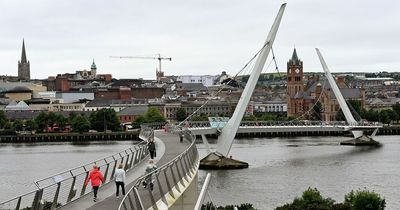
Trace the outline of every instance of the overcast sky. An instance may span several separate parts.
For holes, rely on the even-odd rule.
[[[17,75],[17,63],[21,56],[22,39],[25,38],[27,56],[31,63],[31,78],[45,78],[52,75],[90,68],[91,63],[94,58],[100,73],[112,73],[115,78],[154,78],[157,61],[141,59],[110,59],[109,55],[154,56],[158,53],[165,57],[172,57],[172,61],[163,61],[163,68],[166,75],[197,74],[218,74],[224,70],[234,75],[252,56],[262,45],[282,2],[277,0],[260,0],[254,1],[232,0],[160,0],[156,1],[120,0],[115,1],[103,0],[38,0],[32,1],[0,0],[0,23],[1,27],[0,40],[0,75]],[[274,46],[279,68],[286,72],[286,62],[291,56],[294,45],[297,50],[299,58],[304,61],[304,71],[322,71],[314,47],[320,48],[332,72],[347,71],[400,71],[400,0],[289,0]],[[266,72],[275,72],[273,67]]]

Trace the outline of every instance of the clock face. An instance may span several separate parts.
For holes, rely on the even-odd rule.
[[[300,71],[301,70],[297,69],[294,71],[298,74]]]

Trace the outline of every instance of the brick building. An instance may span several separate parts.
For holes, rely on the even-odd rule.
[[[295,48],[291,58],[287,63],[287,92],[288,96],[287,103],[287,116],[294,117],[299,117],[303,119],[330,121],[335,121],[337,113],[340,109],[339,105],[328,81],[320,80],[320,76],[310,76],[304,81],[303,62],[298,58],[296,50]],[[343,96],[347,100],[355,100],[361,102],[361,107],[364,108],[365,96],[365,90],[362,88],[348,88],[343,77],[337,77],[337,84]],[[315,105],[318,101],[321,105],[318,113]]]

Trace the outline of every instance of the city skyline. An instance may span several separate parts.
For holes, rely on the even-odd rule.
[[[174,2],[114,2],[110,3],[106,1],[86,2],[71,1],[60,3],[44,0],[33,2],[25,1],[21,2],[7,1],[2,2],[0,23],[9,27],[0,36],[0,75],[17,75],[17,65],[21,55],[22,40],[24,37],[27,57],[31,62],[31,79],[41,79],[61,73],[72,72],[78,70],[89,69],[93,58],[98,66],[98,73],[112,73],[114,78],[155,78],[156,60],[122,59],[109,59],[111,55],[132,56],[154,56],[158,53],[165,57],[172,57],[172,61],[162,62],[165,75],[200,74],[219,74],[222,70],[234,75],[254,55],[265,38],[274,15],[278,9],[281,2],[271,2],[255,1],[251,3],[238,1],[226,1],[199,3],[195,1]],[[300,59],[304,61],[304,72],[322,71],[314,49],[318,46],[325,55],[332,72],[356,72],[399,71],[400,62],[396,57],[400,52],[400,43],[396,42],[400,32],[394,21],[397,17],[396,5],[400,6],[398,2],[388,0],[383,3],[372,1],[363,1],[362,5],[354,1],[316,2],[308,0],[288,1],[287,12],[284,17],[274,45],[274,49],[280,71],[286,72],[286,64],[295,46]],[[275,72],[273,66],[264,72]]]

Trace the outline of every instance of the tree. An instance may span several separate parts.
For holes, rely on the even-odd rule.
[[[60,128],[64,128],[68,121],[68,119],[61,114],[57,114],[56,117],[56,122],[55,122]]]
[[[26,128],[28,131],[35,131],[37,129],[37,125],[35,121],[33,120],[28,120],[25,122]]]
[[[140,128],[141,124],[145,123],[146,121],[145,117],[142,115],[141,115],[137,117],[136,118],[132,123],[132,128]]]
[[[6,124],[8,120],[7,119],[3,110],[0,110],[0,129],[5,127]]]
[[[144,115],[145,119],[145,120],[147,123],[160,122],[164,122],[166,121],[163,115],[162,115],[157,107],[150,107]]]
[[[242,121],[257,121],[257,119],[254,115],[251,115],[247,116],[243,116]]]
[[[72,124],[72,129],[74,132],[78,132],[81,133],[89,131],[90,127],[90,123],[86,117],[81,115],[76,115],[78,116],[74,117],[71,124]]]
[[[187,115],[186,110],[182,108],[180,108],[176,111],[176,115],[177,121],[182,121],[186,119]]]
[[[276,115],[269,114],[266,114],[262,115],[259,119],[263,121],[273,121],[277,118]]]
[[[396,103],[396,104],[392,106],[393,111],[397,114],[398,118],[396,119],[397,123],[400,119],[399,120],[400,116],[399,118],[400,114],[400,104],[398,103]]]
[[[305,191],[304,191],[301,197],[295,198],[293,202],[280,207],[277,207],[276,210],[331,210],[335,202],[333,199],[329,198],[324,198],[316,188],[309,188]]]
[[[77,113],[73,112],[70,112],[68,118],[68,122],[72,124],[73,119],[77,116]]]
[[[15,120],[12,124],[12,129],[16,130],[14,131],[19,131],[23,130],[23,122],[20,120]]]
[[[34,120],[37,126],[39,132],[43,132],[47,127],[48,125],[47,118],[48,120],[47,113],[45,112],[40,112],[38,116]]]
[[[48,112],[47,117],[47,126],[53,128],[53,127],[57,122],[58,118],[58,114],[57,114],[53,112]]]
[[[200,114],[202,115],[195,115],[190,118],[190,121],[208,121],[208,116],[204,114]]]
[[[352,191],[349,193],[345,195],[345,201],[344,203],[350,204],[353,210],[382,210],[386,207],[386,203],[385,199],[380,197],[380,195],[372,191],[372,192],[365,190],[359,191],[361,190],[357,190],[356,192]]]
[[[318,101],[313,108],[313,110],[311,116],[311,120],[317,121],[321,121],[322,119],[321,112],[322,114],[322,104]]]
[[[351,113],[357,121],[362,119],[356,119],[362,117],[361,114],[362,116],[361,102],[357,100],[348,100],[350,101],[346,101],[348,105],[349,109]],[[340,108],[335,117],[337,121],[345,121],[346,119],[344,114],[342,110]]]
[[[114,109],[102,109],[91,113],[89,119],[91,126],[92,129],[99,131],[111,130],[114,131],[120,130],[120,124],[119,119]]]

